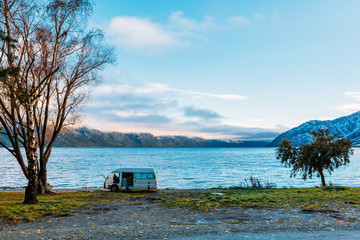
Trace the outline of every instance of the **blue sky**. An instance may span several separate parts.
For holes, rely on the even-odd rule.
[[[97,0],[90,25],[103,29],[108,43],[115,47],[118,58],[117,63],[105,71],[102,85],[94,89],[92,100],[86,105],[83,123],[87,126],[105,131],[136,132],[148,132],[158,135],[183,135],[213,138],[269,139],[286,130],[313,119],[333,119],[360,110],[360,67],[360,27],[359,1],[306,0],[300,1],[276,1],[256,0],[250,1],[228,0],[153,0]]]

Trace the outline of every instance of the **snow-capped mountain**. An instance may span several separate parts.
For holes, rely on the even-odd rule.
[[[210,140],[196,137],[176,136],[157,136],[147,133],[136,133],[102,132],[98,130],[83,127],[69,131],[64,131],[60,134],[55,143],[55,147],[263,147],[269,142],[265,141],[251,141],[229,140]]]
[[[360,110],[350,115],[331,120],[324,121],[314,120],[304,123],[299,126],[289,130],[281,134],[272,141],[268,146],[273,147],[277,147],[283,138],[291,140],[295,146],[300,146],[300,144],[306,144],[311,143],[312,137],[309,132],[325,128],[330,127],[331,133],[336,134],[341,138],[346,138],[352,141],[354,146],[360,146]]]

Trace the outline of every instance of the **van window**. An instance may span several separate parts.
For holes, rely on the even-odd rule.
[[[155,177],[153,173],[149,173],[148,176],[149,179],[155,179]]]
[[[135,173],[135,179],[147,179],[147,173]]]
[[[115,173],[114,176],[113,181],[114,179],[114,183],[119,183],[120,178],[119,180],[120,177],[120,173]]]

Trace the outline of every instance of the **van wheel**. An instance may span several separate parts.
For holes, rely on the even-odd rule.
[[[112,185],[110,189],[112,192],[115,192],[119,190],[118,186],[116,185]]]

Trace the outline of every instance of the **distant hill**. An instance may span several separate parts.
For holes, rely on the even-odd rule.
[[[56,147],[201,147],[246,147],[265,147],[270,141],[252,141],[230,140],[209,140],[196,137],[192,138],[184,136],[157,136],[147,133],[126,133],[112,132],[108,133],[84,127],[82,128],[76,129],[69,131],[65,131],[59,135],[54,145]],[[10,143],[8,139],[5,135],[0,135],[0,139],[6,146],[10,146]]]
[[[283,138],[291,140],[295,146],[300,146],[300,144],[306,144],[311,143],[312,137],[309,132],[329,127],[331,128],[331,133],[334,134],[334,133],[338,134],[340,138],[346,138],[352,141],[354,146],[360,146],[360,111],[350,115],[342,117],[332,120],[323,121],[315,120],[309,121],[299,126],[289,130],[281,134],[277,137],[270,143],[266,146],[273,147],[277,147]]]
[[[191,138],[183,136],[157,136],[147,133],[126,133],[112,132],[108,133],[84,127],[70,131],[66,131],[59,136],[56,141],[55,146],[60,147],[263,147],[269,143],[268,141],[250,141],[228,140],[209,140],[197,137]]]
[[[191,138],[183,136],[157,136],[147,133],[125,133],[113,132],[107,133],[96,130],[83,127],[72,131],[68,131],[61,134],[56,141],[55,146],[60,147],[263,147],[270,142],[262,141],[249,141],[227,140],[208,140],[196,137],[195,138]]]

